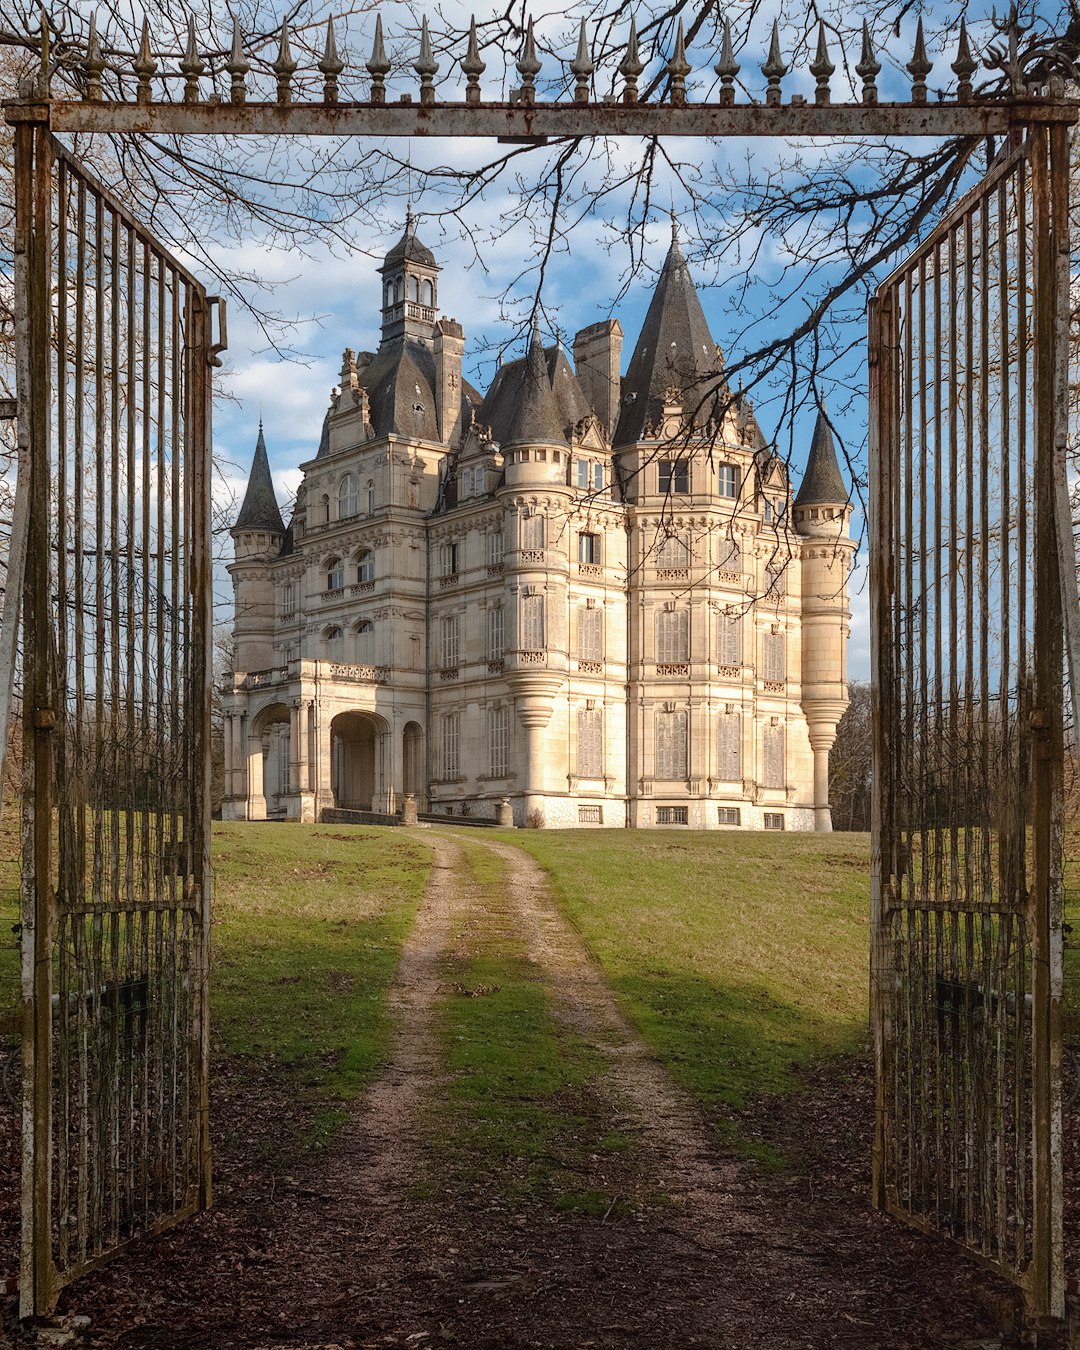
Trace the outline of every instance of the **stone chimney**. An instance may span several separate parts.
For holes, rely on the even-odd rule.
[[[619,412],[620,400],[620,363],[623,335],[619,320],[604,320],[582,329],[574,336],[573,349],[577,377],[607,436],[613,435]]]
[[[451,445],[459,439],[461,426],[462,390],[462,358],[464,347],[464,334],[462,326],[453,318],[440,318],[435,326],[434,347],[436,373],[435,388],[436,405],[441,439],[444,445]]]

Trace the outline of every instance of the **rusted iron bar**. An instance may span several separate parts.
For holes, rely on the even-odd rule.
[[[938,137],[1003,135],[1015,126],[1044,124],[1072,125],[1080,114],[1076,104],[1065,100],[1033,99],[963,104],[788,105],[640,104],[509,103],[291,104],[265,103],[225,104],[71,102],[34,100],[8,103],[4,112],[9,123],[43,122],[55,133],[129,133],[189,135],[271,135],[411,137],[522,138],[602,136],[759,137],[821,136],[826,137]]]

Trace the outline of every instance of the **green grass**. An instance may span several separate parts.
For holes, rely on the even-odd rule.
[[[625,1010],[665,1066],[719,1118],[734,1142],[756,1153],[729,1119],[757,1094],[780,1092],[794,1085],[790,1066],[858,1049],[865,1042],[868,1012],[869,848],[867,836],[567,831],[523,831],[502,837],[530,852],[550,874],[557,900],[597,960]]]
[[[554,1017],[540,968],[530,961],[512,915],[498,896],[504,863],[484,847],[461,840],[475,882],[484,889],[478,910],[458,926],[451,951],[442,957],[439,1027],[451,1076],[445,1105],[436,1111],[435,1137],[446,1180],[480,1182],[513,1198],[526,1196],[552,1203],[556,1208],[603,1214],[617,1202],[614,1192],[579,1190],[589,1157],[608,1144],[612,1156],[629,1148],[629,1140],[609,1135],[591,1088],[600,1072],[600,1052]]]
[[[385,1058],[390,1030],[386,998],[397,967],[401,945],[412,923],[431,868],[431,852],[419,838],[395,828],[277,824],[257,826],[235,823],[214,826],[214,905],[211,990],[214,1038],[229,1053],[276,1059],[293,1069],[301,1084],[339,1101],[353,1096],[368,1082]]]

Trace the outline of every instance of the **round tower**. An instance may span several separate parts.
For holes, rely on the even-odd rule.
[[[234,610],[235,670],[244,673],[268,669],[273,665],[274,629],[274,606],[273,585],[267,564],[279,556],[286,531],[274,492],[261,420],[258,438],[245,496],[231,533],[234,541],[234,561],[228,568],[234,585]]]
[[[849,535],[851,504],[836,457],[830,425],[823,403],[819,410],[803,480],[793,505],[793,522],[800,539],[801,572],[802,698],[814,760],[814,810],[816,831],[830,831],[832,827],[829,799],[829,753],[835,739],[837,725],[848,703],[846,649],[850,628],[847,582],[855,546]]]

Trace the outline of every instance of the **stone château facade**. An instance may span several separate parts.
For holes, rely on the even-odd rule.
[[[678,243],[674,238],[625,376],[620,376],[622,329],[616,320],[598,322],[575,335],[572,359],[534,334],[524,357],[502,365],[485,397],[462,379],[463,329],[438,313],[438,265],[408,219],[404,236],[384,258],[381,343],[375,354],[345,352],[341,376],[286,528],[274,494],[262,427],[244,500],[234,526],[235,670],[225,696],[225,818],[316,818],[333,807],[390,814],[415,801],[421,811],[537,824],[829,830],[828,755],[846,699],[850,506],[824,412],[819,415],[804,479],[794,500],[783,462],[768,448],[748,401],[715,378],[723,364]]]

